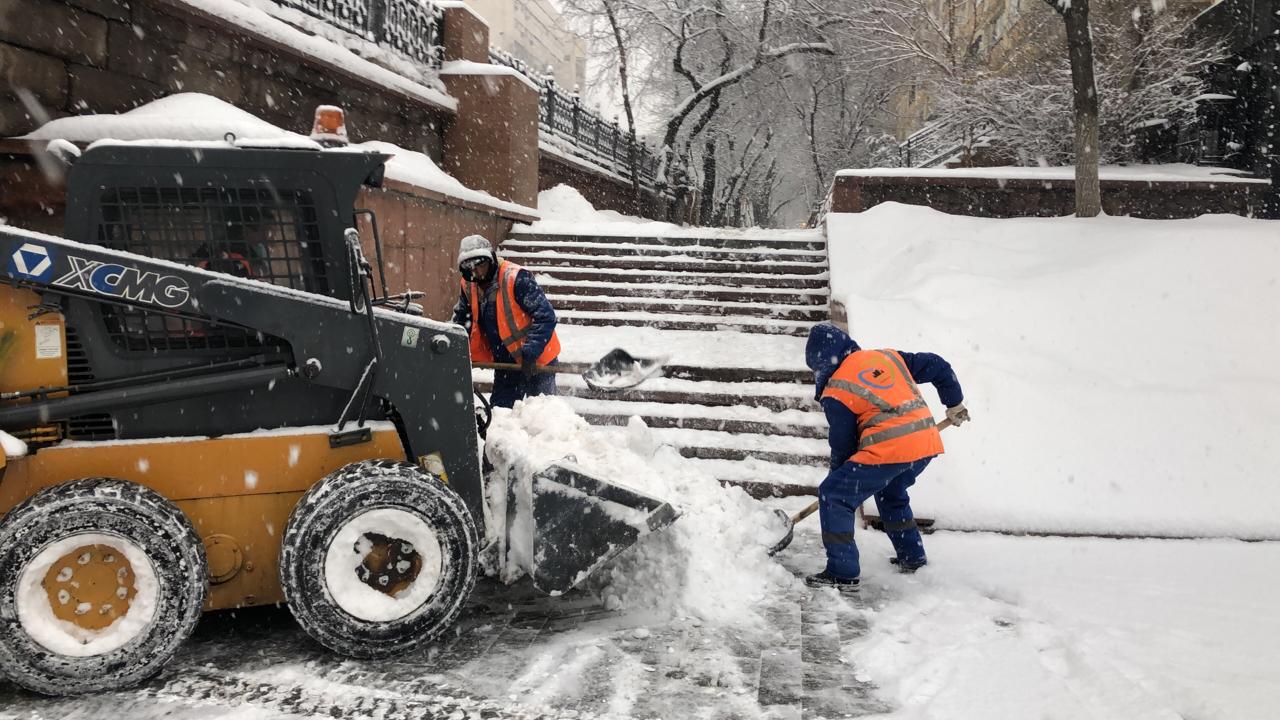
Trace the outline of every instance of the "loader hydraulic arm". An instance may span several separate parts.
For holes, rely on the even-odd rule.
[[[464,330],[448,324],[377,308],[355,312],[347,301],[57,237],[0,227],[0,256],[8,282],[43,293],[75,297],[194,320],[236,326],[279,338],[289,346],[287,364],[224,372],[221,381],[268,385],[283,376],[297,376],[313,384],[355,393],[369,365],[376,360],[377,369],[366,392],[388,404],[400,428],[406,459],[416,462],[438,452],[450,483],[478,516],[483,502],[467,340]],[[206,375],[167,387],[134,386],[128,394],[133,404],[145,404],[147,396],[160,401],[175,392],[197,393],[218,383],[219,375]],[[55,413],[82,412],[85,404],[94,402],[92,394],[61,399],[80,404],[59,410],[56,399],[45,402],[43,420],[60,419]],[[0,409],[0,424],[7,422]]]

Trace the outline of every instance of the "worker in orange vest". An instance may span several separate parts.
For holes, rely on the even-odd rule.
[[[557,320],[552,307],[530,272],[511,262],[499,259],[490,242],[482,235],[471,235],[461,239],[458,266],[462,277],[460,297],[453,313],[453,322],[469,329],[472,362],[516,363],[522,367],[519,371],[495,370],[491,401],[494,406],[512,408],[517,400],[530,396],[556,394],[555,374],[537,370],[556,363],[561,346],[555,331]]]
[[[969,419],[959,382],[949,363],[933,353],[910,353],[893,350],[862,350],[848,334],[830,323],[821,323],[811,329],[806,348],[806,363],[815,375],[816,393],[829,423],[830,472],[819,487],[819,515],[827,562],[825,570],[804,579],[809,586],[832,586],[843,591],[857,589],[860,572],[859,553],[854,541],[855,511],[866,499],[874,497],[882,522],[897,554],[891,561],[903,572],[914,572],[928,562],[910,505],[908,490],[932,459],[944,451],[940,434],[916,383],[932,383],[953,424],[958,425]]]

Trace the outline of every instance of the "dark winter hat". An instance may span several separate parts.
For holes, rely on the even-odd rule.
[[[820,323],[811,328],[806,346],[806,365],[814,372],[816,389],[815,399],[820,398],[825,386],[833,374],[848,355],[860,349],[858,345],[845,331],[830,323]]]

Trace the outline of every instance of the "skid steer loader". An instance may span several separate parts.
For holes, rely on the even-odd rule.
[[[0,675],[37,693],[72,694],[124,687],[156,674],[191,633],[202,612],[287,602],[301,627],[323,646],[355,657],[382,657],[419,647],[452,626],[475,582],[482,548],[510,544],[511,538],[486,537],[486,505],[466,333],[457,327],[413,315],[412,295],[377,294],[353,207],[362,184],[379,185],[386,155],[349,151],[119,143],[88,149],[69,169],[65,239],[0,226],[0,429],[27,443],[0,461]],[[668,504],[566,467],[554,466],[523,484],[532,491],[533,558],[533,584],[552,593],[567,590],[612,556],[675,517]],[[422,282],[450,282],[445,269]]]

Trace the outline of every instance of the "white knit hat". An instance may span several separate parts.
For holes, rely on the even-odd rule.
[[[482,235],[474,234],[463,238],[460,243],[458,262],[460,264],[469,259],[481,257],[492,257],[494,253],[491,243]]]

